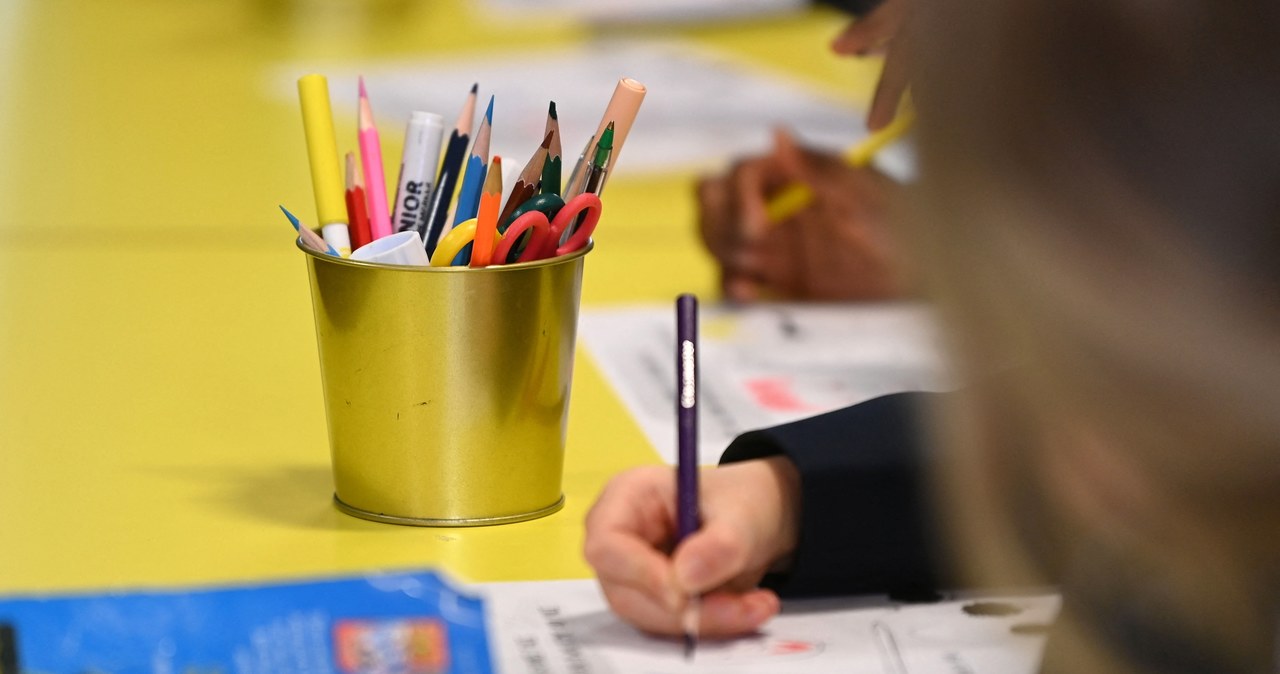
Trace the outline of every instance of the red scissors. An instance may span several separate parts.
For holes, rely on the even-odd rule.
[[[506,229],[493,255],[493,260],[508,260],[511,249],[527,230],[529,234],[527,244],[515,262],[525,262],[564,255],[583,248],[590,239],[600,219],[602,208],[600,197],[591,193],[583,193],[570,200],[551,217],[538,210],[532,210],[517,217]],[[562,245],[560,242],[566,230],[580,219],[582,219]]]

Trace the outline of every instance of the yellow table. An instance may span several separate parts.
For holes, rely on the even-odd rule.
[[[611,474],[658,458],[592,363],[579,350],[568,431],[564,511],[538,521],[490,528],[420,530],[348,518],[334,509],[314,333],[304,263],[274,205],[312,203],[298,107],[261,96],[262,68],[281,61],[418,56],[423,44],[454,57],[498,44],[526,49],[585,38],[585,27],[560,23],[495,23],[464,2],[253,0],[194,2],[42,0],[13,4],[0,23],[0,273],[0,592],[208,583],[433,566],[470,581],[587,577],[591,573],[580,557],[582,516]],[[669,299],[682,290],[714,295],[714,272],[696,240],[689,174],[640,181],[621,174],[609,184],[610,217],[586,266],[584,304]],[[853,98],[869,90],[875,65],[839,61],[826,55],[826,43],[843,21],[837,14],[819,12],[765,20],[662,30],[813,81],[836,83]],[[643,219],[643,203],[658,192],[670,207],[662,220]],[[389,164],[400,147],[384,134]]]

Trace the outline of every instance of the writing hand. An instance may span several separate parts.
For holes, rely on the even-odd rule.
[[[768,295],[784,299],[838,300],[879,299],[899,296],[901,284],[888,230],[889,202],[897,188],[896,183],[873,169],[854,169],[838,156],[802,148],[785,130],[775,131],[775,146],[771,154],[739,161],[728,173],[702,180],[698,185],[699,227],[706,247],[720,265],[723,292],[728,299],[745,303]],[[804,184],[813,191],[810,205],[783,222],[768,223],[765,206],[769,198],[794,182]]]
[[[700,636],[729,636],[751,633],[779,611],[779,600],[773,592],[755,587],[767,571],[783,562],[796,545],[798,513],[798,474],[788,459],[777,457],[706,469],[700,475],[700,507],[703,527],[671,551],[675,537],[675,473],[671,467],[645,467],[621,473],[608,484],[587,516],[584,554],[596,572],[609,605],[621,618],[652,634],[681,634],[680,616],[689,595],[702,595]]]

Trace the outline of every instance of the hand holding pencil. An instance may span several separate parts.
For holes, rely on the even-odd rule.
[[[767,298],[826,300],[884,299],[899,296],[903,288],[888,221],[890,202],[900,187],[892,180],[869,166],[854,166],[849,157],[804,148],[785,130],[776,131],[774,148],[769,154],[739,161],[727,173],[704,179],[697,186],[700,232],[708,250],[720,265],[723,294],[731,301],[746,302]],[[855,151],[867,156],[867,144],[856,146]],[[901,133],[901,127],[886,133]]]
[[[684,618],[690,595],[700,595],[697,631],[700,640],[751,634],[779,612],[781,602],[773,591],[756,587],[767,571],[782,571],[798,540],[800,478],[796,469],[785,457],[770,457],[701,470],[698,489],[701,527],[677,544],[677,493],[675,469],[668,466],[646,466],[621,473],[609,482],[586,518],[585,554],[612,609],[621,618],[643,631],[676,637],[685,634]]]

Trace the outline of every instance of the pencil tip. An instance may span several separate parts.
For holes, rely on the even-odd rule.
[[[282,205],[279,205],[279,207],[291,223],[296,228],[300,227],[300,220]]]
[[[558,120],[556,105],[554,101],[550,101],[548,113],[549,117],[553,119]]]
[[[686,661],[692,660],[696,643],[695,637],[691,634],[687,633],[684,636],[684,656]]]
[[[367,98],[367,93],[365,84],[362,76],[358,76],[358,84],[359,94],[360,98]]]
[[[474,83],[470,89],[470,94],[477,94],[478,92],[478,82]]]
[[[491,95],[487,108],[485,115],[486,120],[491,124],[494,104],[494,97],[495,96]]]

